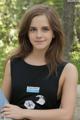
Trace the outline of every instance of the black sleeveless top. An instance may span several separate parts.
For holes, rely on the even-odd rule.
[[[60,104],[60,99],[57,99],[57,95],[59,80],[61,74],[64,68],[67,63],[65,62],[61,63],[63,64],[58,64],[57,69],[57,70],[56,74],[49,76],[48,77],[49,71],[47,65],[37,66],[31,65],[26,63],[23,59],[18,58],[14,58],[16,59],[11,60],[11,92],[10,103],[13,104],[17,105],[23,108],[30,109],[46,109],[59,108]]]

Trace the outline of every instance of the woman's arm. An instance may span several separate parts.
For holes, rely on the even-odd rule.
[[[3,81],[2,85],[2,89],[4,92],[4,93],[8,100],[9,100],[11,88],[11,79],[10,66],[10,60],[8,60],[8,62],[6,64],[5,68]]]
[[[5,113],[6,117],[15,118],[13,119],[27,118],[33,120],[72,120],[72,118],[74,111],[75,106],[76,94],[77,83],[78,75],[77,71],[75,66],[69,63],[69,65],[68,63],[64,69],[64,73],[65,79],[63,87],[62,94],[61,107],[58,109],[42,110],[32,110],[22,109],[16,106],[10,105],[4,106],[6,107],[2,110],[4,110],[4,115]],[[19,114],[16,114],[17,113]]]
[[[65,79],[63,87],[62,94],[61,107],[59,109],[45,110],[24,110],[24,114],[25,118],[28,117],[29,119],[36,120],[71,120],[73,115],[75,106],[76,94],[77,86],[78,74],[76,68],[73,64],[69,63],[68,63],[64,69],[64,74],[65,78],[63,79]]]

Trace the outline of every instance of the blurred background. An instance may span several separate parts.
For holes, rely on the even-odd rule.
[[[46,3],[44,4],[49,4],[56,9],[60,16],[62,20],[62,23],[63,27],[66,37],[65,55],[66,59],[68,59],[68,60],[76,65],[79,73],[79,77],[78,84],[80,84],[80,1],[78,0],[0,0],[0,84],[1,86],[4,70],[4,65],[6,58],[11,50],[17,47],[17,38],[18,26],[22,16],[25,11],[26,10],[31,6],[33,6],[35,4],[41,4]]]

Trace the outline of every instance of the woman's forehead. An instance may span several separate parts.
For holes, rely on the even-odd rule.
[[[30,27],[31,26],[40,26],[38,25],[50,26],[49,23],[48,19],[46,15],[39,15],[37,16],[36,16],[32,19]]]

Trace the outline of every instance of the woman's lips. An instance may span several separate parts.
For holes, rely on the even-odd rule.
[[[40,43],[41,42],[45,42],[45,40],[40,40],[42,41],[34,41]]]
[[[35,41],[36,44],[41,45],[46,42],[44,41]]]

